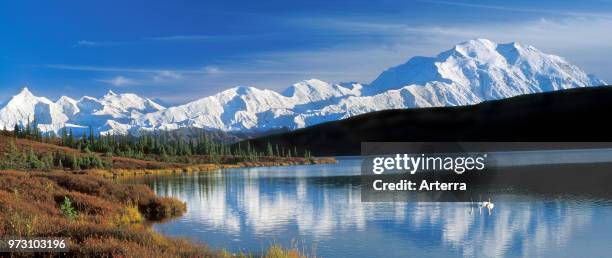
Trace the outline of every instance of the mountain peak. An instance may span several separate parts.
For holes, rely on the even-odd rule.
[[[282,92],[282,96],[283,95],[287,97],[291,97],[295,95],[296,93],[301,91],[304,92],[308,92],[312,90],[312,89],[323,90],[327,87],[329,86],[329,84],[325,82],[315,78],[310,78],[312,79],[303,80],[299,82],[295,83],[287,88],[286,90]]]
[[[33,95],[30,90],[29,90],[27,86],[24,86],[18,95],[21,96],[33,96]]]
[[[63,95],[55,102],[58,103],[73,102],[73,103],[77,101],[67,96]]]
[[[106,92],[105,97],[110,96],[116,96],[117,94],[113,92],[113,91],[109,89],[107,93]]]
[[[497,45],[497,43],[492,41],[488,39],[482,38],[475,38],[477,39],[473,39],[457,44],[457,46],[466,45],[481,45],[490,47],[493,46]]]
[[[458,54],[460,56],[469,57],[486,58],[492,55],[496,50],[498,44],[494,42],[487,39],[475,39],[467,41],[457,44],[451,50],[444,52],[440,55],[444,57]]]
[[[532,93],[531,87],[535,87],[542,91],[547,91],[578,87],[601,85],[603,81],[590,77],[583,71],[558,56],[546,54],[529,45],[524,45],[517,42],[499,44],[487,39],[473,39],[455,45],[452,49],[445,51],[434,57],[415,57],[403,64],[388,69],[382,73],[368,86],[367,94],[371,95],[394,89],[411,85],[425,86],[434,83],[441,83],[460,86],[474,93],[485,94],[478,98],[493,99],[521,94]]]
[[[311,78],[311,79],[301,81],[308,84],[315,85],[327,84],[327,83],[321,80],[315,78]]]

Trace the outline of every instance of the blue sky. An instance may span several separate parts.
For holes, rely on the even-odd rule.
[[[200,98],[237,85],[246,85],[277,90],[304,79],[317,78],[331,82],[357,81],[367,83],[388,67],[399,64],[416,55],[434,55],[460,42],[474,38],[486,38],[499,42],[516,41],[533,45],[543,51],[568,58],[571,62],[607,81],[612,82],[612,59],[608,57],[612,51],[612,1],[493,1],[440,1],[436,0],[410,1],[272,1],[128,1],[47,1],[3,1],[0,6],[0,104],[26,85],[36,94],[55,99],[62,95],[77,97],[84,95],[101,96],[110,89],[116,92],[130,92],[176,104]]]

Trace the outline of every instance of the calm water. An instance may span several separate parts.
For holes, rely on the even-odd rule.
[[[163,223],[154,225],[155,230],[170,236],[186,237],[206,243],[215,248],[222,248],[235,252],[242,251],[259,252],[273,242],[287,246],[295,245],[321,257],[382,257],[483,256],[562,257],[606,257],[612,253],[612,206],[608,200],[566,197],[532,197],[520,202],[496,202],[492,214],[470,209],[470,203],[360,203],[359,180],[345,180],[360,175],[359,159],[340,159],[338,164],[326,165],[232,169],[209,173],[151,176],[131,180],[148,184],[159,195],[176,197],[188,203],[188,212],[182,217]]]

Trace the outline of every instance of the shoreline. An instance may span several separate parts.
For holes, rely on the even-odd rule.
[[[336,159],[331,157],[292,157],[247,155],[235,156],[229,155],[221,156],[195,155],[162,161],[154,154],[141,159],[83,151],[27,138],[20,138],[0,133],[0,231],[0,235],[17,237],[21,239],[44,238],[66,238],[70,248],[62,255],[77,256],[96,256],[109,257],[113,256],[176,257],[230,257],[235,256],[222,250],[210,249],[205,243],[167,236],[148,228],[146,224],[179,217],[187,210],[187,203],[176,198],[158,196],[145,184],[123,184],[112,179],[120,177],[168,173],[207,172],[228,168],[322,164],[337,163]],[[272,245],[264,253],[278,257],[302,257],[301,252],[295,248]],[[12,256],[27,256],[31,254],[15,251]],[[54,256],[54,253],[32,253],[32,255]],[[252,253],[241,254],[251,258]]]
[[[177,198],[157,196],[151,188],[143,184],[124,184],[115,182],[100,171],[66,171],[62,170],[46,171],[0,170],[0,235],[8,235],[23,238],[60,237],[69,240],[69,250],[63,254],[80,256],[101,255],[113,256],[119,254],[129,258],[137,254],[152,257],[233,257],[237,255],[221,249],[211,249],[204,243],[187,239],[168,236],[154,230],[150,225],[178,218],[187,210],[187,203]],[[318,158],[311,162],[247,162],[229,165],[204,164],[196,167],[208,169],[273,166],[284,166],[308,164],[328,164],[338,162],[332,158]],[[284,247],[274,244],[263,250],[263,257],[305,257],[296,247]],[[175,170],[160,169],[156,170],[137,170],[128,173],[134,175],[142,175],[154,173],[174,172]],[[212,170],[195,171],[185,168],[175,172],[204,172]],[[253,257],[256,253],[242,253],[237,256]],[[11,255],[21,256],[27,253],[16,252]],[[54,256],[48,253],[29,253],[36,254]],[[66,198],[70,209],[66,210]]]
[[[284,166],[305,165],[332,164],[338,163],[337,159],[333,157],[321,157],[308,159],[300,158],[288,158],[284,160],[266,161],[250,161],[239,162],[235,164],[214,164],[210,163],[206,164],[201,164],[185,165],[181,167],[167,168],[120,168],[107,170],[99,169],[93,169],[84,171],[84,173],[96,175],[105,178],[114,178],[128,176],[133,176],[159,174],[192,173],[190,172],[209,172],[222,169],[235,168],[266,167]],[[71,172],[74,173],[81,173],[79,172]]]

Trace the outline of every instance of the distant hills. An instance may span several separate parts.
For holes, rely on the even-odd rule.
[[[65,127],[85,131],[90,125],[96,132],[118,134],[137,134],[144,131],[196,128],[234,132],[260,133],[271,130],[303,128],[325,122],[339,120],[370,112],[383,110],[472,105],[483,101],[501,99],[527,94],[593,86],[605,85],[604,81],[588,74],[561,57],[544,53],[531,46],[517,43],[500,44],[484,39],[477,39],[461,43],[433,57],[413,57],[405,63],[388,69],[369,84],[352,83],[332,84],[316,79],[307,80],[294,84],[283,92],[240,86],[182,105],[171,107],[162,106],[155,101],[132,94],[118,94],[111,91],[99,98],[85,96],[76,100],[65,96],[55,101],[36,96],[26,88],[0,107],[0,128],[12,129],[16,123],[25,125],[28,121],[35,121],[43,131],[58,131]]]
[[[612,141],[612,125],[609,118],[612,111],[612,86],[585,88],[519,96],[501,100],[489,101],[470,106],[393,110],[378,111],[356,116],[343,120],[325,123],[287,133],[268,136],[250,140],[251,144],[263,149],[268,142],[282,146],[300,146],[311,150],[314,155],[360,155],[360,142],[371,141],[387,142],[394,141],[507,141]]]

